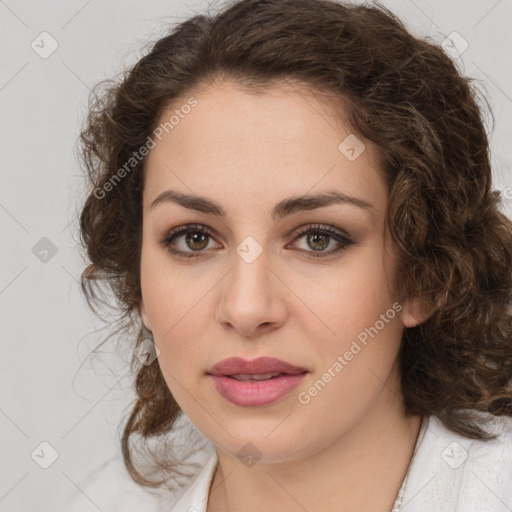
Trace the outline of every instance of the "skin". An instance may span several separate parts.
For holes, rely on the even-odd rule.
[[[351,162],[337,147],[352,131],[340,121],[334,122],[327,103],[286,84],[272,85],[264,93],[250,94],[225,81],[193,94],[198,104],[148,153],[143,198],[143,235],[141,260],[142,318],[160,352],[158,360],[168,387],[185,414],[215,446],[220,460],[209,493],[207,512],[247,512],[353,510],[389,511],[408,467],[422,420],[405,412],[400,392],[397,356],[403,329],[417,324],[425,318],[416,301],[402,301],[390,286],[396,258],[385,231],[384,219],[388,193],[379,172],[376,148],[367,140],[364,153]],[[272,404],[255,408],[234,405],[219,395],[206,371],[217,362],[234,354],[249,359],[268,354],[310,370],[300,386]],[[367,210],[348,204],[336,204],[309,211],[303,210],[276,222],[270,216],[271,207],[285,198],[334,189],[368,201],[373,207]],[[373,325],[396,302],[403,307],[307,405],[300,402],[297,394],[310,388],[365,329]],[[173,202],[163,202],[151,209],[151,202],[162,192],[170,189],[211,198],[226,210],[225,218],[188,209]],[[179,233],[172,246],[189,254],[201,251],[201,257],[188,261],[173,255],[160,243],[171,228],[191,223],[201,224],[215,233],[201,243],[187,244],[184,233]],[[346,232],[354,243],[330,254],[340,243],[331,237],[313,244],[310,236],[296,234],[297,227],[319,223]],[[263,252],[249,265],[235,250],[248,235],[258,242]],[[238,458],[236,453],[250,442],[261,452],[261,458],[251,467]],[[186,102],[185,97],[163,113],[161,121]],[[320,243],[325,257],[307,258]]]

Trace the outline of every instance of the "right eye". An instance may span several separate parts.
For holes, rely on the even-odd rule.
[[[204,226],[197,224],[185,225],[174,228],[168,232],[160,243],[164,247],[172,254],[185,259],[195,258],[200,257],[208,245],[208,238],[213,236],[212,232]],[[176,244],[175,240],[181,238],[184,237],[185,245],[178,249],[174,248]],[[187,249],[191,249],[191,251],[187,251]]]

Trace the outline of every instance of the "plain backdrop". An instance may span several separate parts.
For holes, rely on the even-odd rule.
[[[165,34],[171,26],[195,14],[217,7],[215,2],[100,0],[44,1],[0,0],[0,95],[1,163],[0,186],[0,305],[2,340],[0,387],[0,511],[62,511],[61,499],[88,473],[119,450],[120,420],[132,401],[131,380],[123,378],[127,365],[108,342],[95,357],[87,357],[109,334],[87,308],[77,283],[84,264],[77,247],[77,215],[82,197],[82,173],[76,157],[76,141],[91,86],[133,64],[149,49],[149,44]],[[464,74],[477,79],[496,116],[494,132],[490,133],[493,158],[494,188],[505,191],[504,213],[512,217],[512,32],[512,2],[508,0],[383,0],[383,4],[397,14],[415,35],[427,36],[439,44],[456,31],[457,63]]]

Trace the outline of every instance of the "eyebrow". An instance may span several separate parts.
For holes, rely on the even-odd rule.
[[[371,204],[362,199],[351,196],[343,192],[334,190],[330,190],[314,194],[290,197],[278,202],[272,209],[271,216],[274,221],[304,210],[311,210],[335,204],[347,204],[367,210],[373,210],[374,208]],[[227,213],[219,204],[208,198],[195,195],[184,194],[171,190],[167,190],[158,195],[153,201],[150,207],[151,210],[160,204],[168,202],[176,203],[186,208],[195,210],[200,212],[225,218]]]

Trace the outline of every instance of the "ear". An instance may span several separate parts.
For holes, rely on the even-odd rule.
[[[433,312],[433,307],[428,308],[428,305],[421,301],[418,297],[414,297],[405,301],[402,312],[402,317],[404,325],[408,328],[417,326],[422,323],[430,317]]]
[[[144,303],[142,297],[140,303],[139,308],[139,312],[142,317],[143,323],[145,327],[148,331],[152,332],[151,323],[147,314]]]

